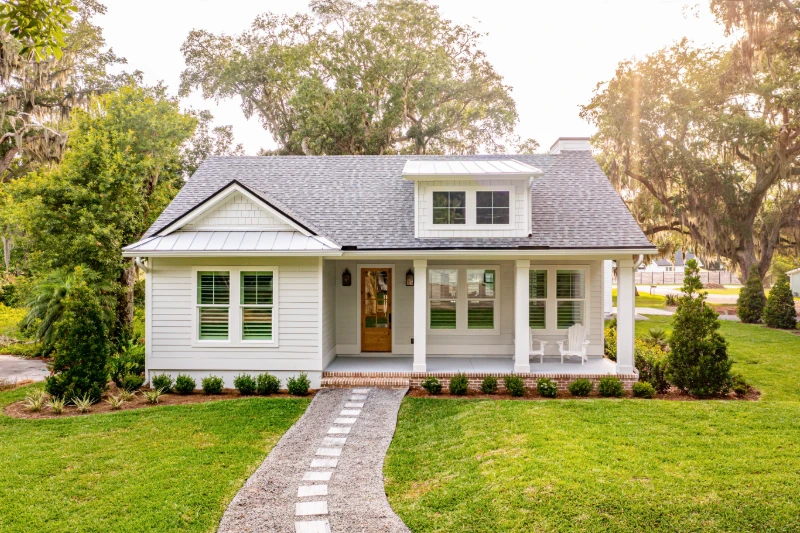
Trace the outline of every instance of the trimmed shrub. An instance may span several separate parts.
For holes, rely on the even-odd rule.
[[[256,392],[257,388],[257,383],[256,379],[252,376],[248,374],[241,374],[234,379],[234,387],[239,391],[240,395],[245,396],[252,395]]]
[[[604,397],[621,397],[624,395],[624,391],[622,383],[619,378],[612,376],[604,376],[599,380],[598,390],[599,394]]]
[[[655,393],[655,389],[651,383],[644,381],[639,381],[634,383],[632,392],[635,397],[644,398],[650,399],[654,397]]]
[[[224,383],[222,378],[217,376],[212,375],[202,379],[201,384],[203,392],[207,395],[217,395],[222,393],[223,389]]]
[[[731,379],[730,373],[731,365],[727,353],[727,343],[718,331],[720,325],[717,313],[705,303],[706,293],[699,292],[702,287],[699,277],[699,270],[696,260],[687,261],[686,273],[679,303],[673,319],[673,330],[670,340],[671,350],[668,354],[667,379],[681,390],[697,397],[706,397],[729,392]]]
[[[558,388],[556,383],[549,378],[539,378],[537,381],[537,391],[542,397],[553,398],[557,397],[558,393]]]
[[[789,277],[785,274],[781,274],[777,279],[769,294],[762,318],[764,323],[769,327],[783,329],[793,329],[797,326],[795,305],[790,286]]]
[[[492,376],[486,376],[483,380],[480,386],[482,393],[487,394],[496,394],[498,387],[498,381],[496,377]]]
[[[193,392],[196,387],[196,382],[191,376],[182,374],[178,374],[173,388],[176,393],[185,395]]]
[[[310,382],[307,377],[306,373],[300,373],[300,375],[296,377],[290,377],[287,381],[287,388],[290,395],[297,396],[306,396],[310,387]]]
[[[509,375],[504,377],[504,383],[505,387],[511,396],[516,397],[520,397],[524,395],[525,391],[524,381],[518,376],[514,375]]]
[[[130,392],[135,391],[139,389],[144,385],[145,379],[143,376],[136,374],[126,374],[121,381],[121,385],[119,388]]]
[[[449,390],[450,394],[457,395],[466,395],[469,383],[466,375],[462,373],[458,373],[454,377],[450,379],[449,386]]]
[[[568,389],[570,393],[574,396],[579,397],[586,397],[590,394],[594,387],[592,381],[586,378],[580,378],[568,384]]]
[[[604,352],[606,357],[615,362],[617,358],[617,328],[606,327],[604,333]]]
[[[424,389],[431,395],[436,395],[441,394],[442,386],[439,380],[433,376],[429,376],[422,381],[420,385]]]
[[[732,377],[732,389],[738,397],[742,397],[746,395],[749,391],[750,387],[744,377],[740,374],[733,374]]]
[[[122,378],[128,374],[143,374],[145,369],[145,346],[141,344],[130,343],[122,353],[110,357],[107,365],[109,374],[112,381],[121,389]]]
[[[280,388],[280,379],[268,373],[264,373],[257,376],[257,393],[260,395],[271,395],[279,392]]]
[[[670,384],[667,378],[667,362],[668,358],[667,353],[657,346],[651,345],[641,340],[635,339],[635,365],[639,372],[641,381],[649,382],[658,393],[664,393],[669,390]]]
[[[88,397],[93,401],[98,401],[107,383],[108,375],[106,367],[110,350],[108,335],[107,316],[97,295],[79,275],[79,269],[76,269],[76,280],[68,295],[63,300],[63,313],[55,325],[54,336],[54,356],[52,366],[53,375],[47,378],[45,388],[50,395],[62,398]]]
[[[766,304],[766,298],[757,266],[753,265],[750,269],[745,285],[740,290],[737,306],[737,315],[743,323],[757,323],[763,315]]]
[[[172,392],[173,384],[173,380],[170,375],[162,374],[154,376],[151,381],[151,385],[153,389],[160,390],[164,393],[168,393]]]

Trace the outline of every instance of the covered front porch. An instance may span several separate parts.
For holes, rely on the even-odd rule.
[[[389,356],[365,356],[337,356],[324,370],[324,374],[334,375],[340,373],[413,373],[413,359],[409,357]],[[514,362],[511,358],[495,357],[427,357],[426,373],[473,373],[508,374],[514,372]],[[530,365],[530,374],[617,374],[617,366],[615,362],[603,357],[592,357],[582,365],[577,361],[566,361],[562,363],[557,359],[545,360],[543,364],[533,360]]]

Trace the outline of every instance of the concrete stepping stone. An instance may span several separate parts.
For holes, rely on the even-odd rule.
[[[330,459],[316,458],[312,460],[311,465],[312,468],[335,468],[338,464],[338,459]]]
[[[351,429],[350,427],[332,427],[328,430],[328,434],[349,434]]]
[[[328,472],[310,471],[305,473],[302,479],[304,481],[329,481],[331,478],[333,472]]]
[[[327,501],[313,501],[311,502],[306,502],[296,503],[296,509],[295,516],[325,515],[329,514],[328,513]]]
[[[303,497],[320,496],[328,496],[328,485],[305,485],[299,487],[297,496],[301,498]]]
[[[316,455],[322,456],[326,456],[337,457],[341,455],[342,451],[342,447],[333,448],[323,447],[316,450]]]
[[[346,402],[345,404],[345,408],[363,408],[364,404],[363,402]]]
[[[353,394],[368,394],[370,391],[370,389],[353,389]]]
[[[326,521],[306,521],[302,522],[295,522],[295,533],[332,533],[328,522]]]
[[[341,418],[336,418],[334,422],[336,424],[353,424],[355,423],[357,419],[355,418],[349,418],[343,417]]]
[[[341,417],[342,416],[359,416],[362,410],[358,409],[345,409],[340,412]]]
[[[345,437],[325,437],[323,440],[323,446],[344,446],[346,442],[347,438]]]
[[[355,394],[350,397],[351,402],[352,401],[363,401],[367,399],[367,396],[365,395],[355,395]]]

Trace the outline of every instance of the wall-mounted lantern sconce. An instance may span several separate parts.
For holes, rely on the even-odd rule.
[[[350,287],[352,283],[352,279],[350,271],[346,268],[342,275],[342,285],[346,287]]]
[[[406,286],[414,286],[414,275],[413,270],[409,269],[406,274]]]

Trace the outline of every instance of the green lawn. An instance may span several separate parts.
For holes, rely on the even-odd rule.
[[[228,503],[282,435],[302,414],[309,403],[308,399],[251,398],[181,406],[165,406],[118,413],[35,421],[14,419],[0,415],[0,532],[214,532]],[[24,396],[25,389],[0,393],[0,408]]]
[[[639,290],[639,295],[635,299],[635,306],[638,307],[664,308],[666,305],[666,299],[664,296],[655,294],[652,295],[648,292],[640,287]],[[612,287],[612,305],[617,306],[617,289]]]
[[[415,533],[452,531],[467,532],[599,531],[612,532],[800,531],[800,364],[800,338],[789,333],[726,321],[721,329],[729,340],[735,370],[743,373],[764,394],[758,402],[627,400],[505,401],[405,399],[385,467],[387,493],[393,507]],[[668,328],[670,317],[658,317],[637,323],[637,335],[652,327]]]

